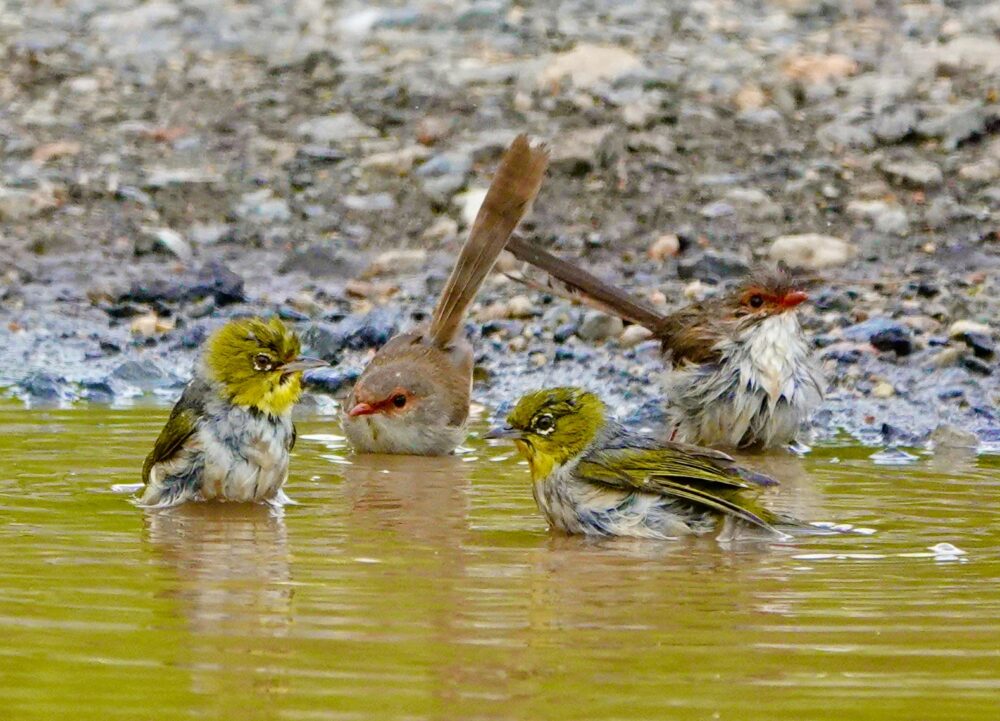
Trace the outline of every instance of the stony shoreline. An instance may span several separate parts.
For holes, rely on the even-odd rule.
[[[234,313],[279,313],[298,327],[313,350],[341,364],[315,381],[315,388],[335,391],[380,343],[430,309],[503,146],[519,131],[548,140],[554,162],[525,233],[668,309],[716,291],[758,261],[789,260],[820,278],[802,314],[832,388],[813,424],[817,439],[846,432],[865,442],[923,445],[941,422],[952,426],[952,443],[1000,441],[995,343],[1000,306],[1000,12],[995,3],[876,5],[802,2],[748,3],[560,3],[560,10],[505,2],[360,4],[296,0],[268,3],[96,2],[0,2],[0,40],[7,50],[0,97],[0,388],[31,403],[112,402],[146,393],[170,401],[178,394],[204,334]],[[659,415],[658,353],[634,330],[495,276],[469,319],[484,370],[476,400],[493,407],[541,384],[573,382],[601,389],[624,416],[655,425]]]

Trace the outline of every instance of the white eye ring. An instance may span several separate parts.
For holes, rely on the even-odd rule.
[[[253,366],[255,371],[268,371],[272,369],[273,365],[272,359],[266,354],[261,353],[255,355],[253,359]]]
[[[551,435],[555,428],[554,418],[549,414],[543,414],[536,418],[533,424],[533,431],[537,434],[543,436]],[[543,428],[540,425],[543,421],[547,423],[547,427]]]

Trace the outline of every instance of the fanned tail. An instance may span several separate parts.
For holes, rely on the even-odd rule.
[[[432,342],[441,347],[451,344],[476,294],[514,230],[538,193],[549,159],[548,152],[544,146],[532,148],[526,135],[517,136],[505,153],[473,225],[468,239],[461,252],[432,316],[429,332]]]
[[[518,259],[538,268],[569,289],[570,295],[564,294],[553,288],[545,289],[576,302],[581,302],[647,328],[655,333],[662,327],[664,316],[646,303],[575,265],[531,243],[520,236],[513,235],[507,243],[507,249]],[[514,279],[532,287],[538,288],[537,284],[522,278]]]

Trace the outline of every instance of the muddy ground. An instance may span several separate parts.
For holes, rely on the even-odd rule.
[[[1000,5],[995,3],[777,2],[415,2],[43,0],[0,0],[0,323],[0,386],[28,403],[118,402],[151,392],[167,402],[178,394],[205,332],[234,314],[278,312],[298,327],[313,350],[340,364],[315,380],[315,387],[335,394],[375,347],[430,309],[500,153],[515,133],[526,131],[550,143],[553,163],[525,233],[669,309],[718,291],[755,261],[788,260],[822,279],[802,315],[831,384],[828,401],[813,422],[817,438],[847,432],[868,442],[925,443],[940,423],[952,425],[951,443],[1000,441],[995,345],[1000,231]],[[542,384],[572,381],[600,388],[625,417],[654,424],[659,416],[657,347],[611,321],[495,276],[469,320],[484,371],[475,396],[490,407]]]

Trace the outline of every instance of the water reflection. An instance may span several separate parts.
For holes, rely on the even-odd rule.
[[[159,562],[170,572],[171,582],[165,584],[162,595],[176,601],[175,613],[184,619],[190,631],[189,644],[173,650],[177,664],[191,671],[191,690],[205,699],[208,706],[229,712],[240,708],[243,718],[274,718],[273,700],[287,690],[280,661],[291,652],[285,641],[292,624],[293,587],[287,533],[283,512],[263,505],[249,504],[203,503],[146,512],[145,538]]]

